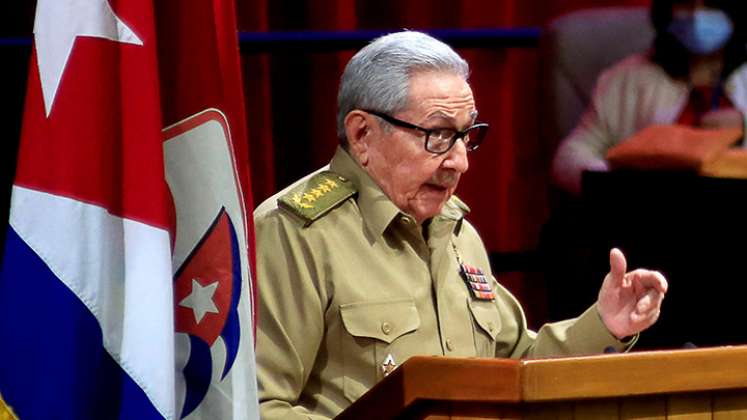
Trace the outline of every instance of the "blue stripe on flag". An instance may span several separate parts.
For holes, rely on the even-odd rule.
[[[185,417],[192,413],[202,402],[210,386],[211,380],[212,367],[211,363],[195,363],[195,361],[208,361],[212,360],[209,346],[202,340],[196,337],[189,335],[190,341],[191,356],[184,370],[186,382],[192,385],[187,387],[184,406],[182,411],[181,418]]]
[[[241,327],[239,317],[238,306],[242,291],[241,289],[242,283],[240,257],[237,237],[233,222],[230,217],[228,217],[230,229],[232,260],[232,292],[231,301],[225,327],[221,335],[226,344],[226,360],[221,378],[223,380],[230,371],[237,356],[241,337]]]
[[[0,272],[0,384],[0,391],[7,402],[23,420],[45,419],[76,420],[99,419],[163,419],[142,391],[103,348],[101,328],[92,314],[80,301],[46,266],[13,229],[8,228],[4,259]]]

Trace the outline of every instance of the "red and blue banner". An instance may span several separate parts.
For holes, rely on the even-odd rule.
[[[0,280],[0,396],[20,419],[257,419],[254,338],[253,226],[246,209],[251,209],[247,143],[233,0],[38,0],[22,133]]]

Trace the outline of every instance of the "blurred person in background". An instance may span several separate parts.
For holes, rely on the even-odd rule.
[[[598,79],[592,99],[576,128],[561,142],[553,160],[552,175],[554,183],[562,189],[575,195],[580,194],[582,173],[587,170],[606,171],[610,168],[605,158],[608,150],[646,127],[657,124],[677,124],[707,128],[745,128],[744,114],[747,109],[747,28],[745,24],[747,3],[735,0],[653,0],[651,6],[651,19],[656,35],[651,49],[647,53],[630,56],[603,72]]]

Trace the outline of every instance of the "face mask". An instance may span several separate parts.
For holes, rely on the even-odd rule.
[[[686,48],[692,53],[700,55],[712,53],[718,50],[724,46],[731,36],[733,31],[733,24],[727,15],[722,10],[697,10],[693,15],[683,16],[674,16],[672,21],[669,26],[668,31]]]

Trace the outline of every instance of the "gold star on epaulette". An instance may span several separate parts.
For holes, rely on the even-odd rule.
[[[304,182],[299,184],[286,194],[278,199],[279,206],[289,211],[300,218],[306,227],[357,192],[352,183],[343,177],[330,171],[325,171],[314,175]]]
[[[305,200],[310,203],[311,203],[315,202],[317,198],[314,194],[308,193],[304,193],[303,196],[303,200]]]
[[[301,208],[305,208],[309,209],[314,207],[309,204],[305,203],[304,203],[300,193],[295,193],[291,198],[295,205]]]

